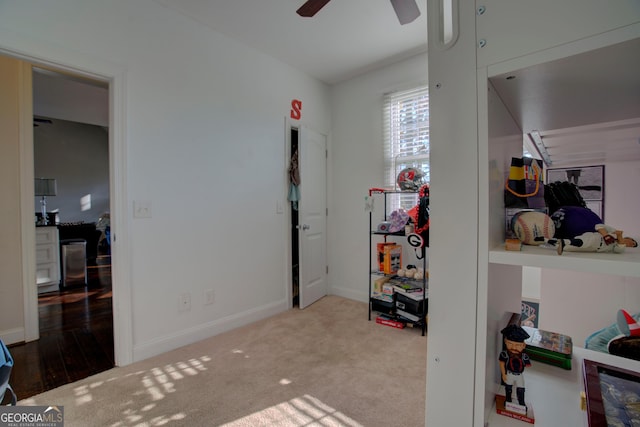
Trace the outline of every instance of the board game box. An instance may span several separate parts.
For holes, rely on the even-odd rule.
[[[560,367],[567,370],[571,370],[572,352],[572,340],[570,336],[534,328],[523,326],[526,332],[530,335],[529,339],[525,340],[526,346],[526,352],[532,360],[538,361]]]

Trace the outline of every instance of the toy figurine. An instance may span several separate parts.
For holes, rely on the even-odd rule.
[[[512,402],[512,395],[513,387],[515,384],[518,404],[525,407],[525,389],[524,385],[523,372],[526,367],[531,365],[529,357],[524,351],[526,345],[524,341],[531,336],[520,326],[515,324],[510,324],[501,331],[503,335],[503,350],[499,356],[499,362],[502,380],[505,385],[505,394],[506,402]]]
[[[635,239],[623,236],[622,231],[605,224],[598,215],[586,207],[574,206],[561,206],[551,216],[555,226],[555,232],[552,238],[545,238],[544,242],[557,250],[559,255],[565,251],[584,252],[605,252],[622,253],[626,248],[637,247],[638,243]]]
[[[628,247],[638,247],[637,241],[630,237],[624,237],[622,231],[603,224],[599,224],[594,227],[596,231],[583,233],[571,239],[564,239],[560,238],[546,239],[546,243],[556,248],[558,254],[561,255],[564,251],[583,252],[605,252],[622,253]]]

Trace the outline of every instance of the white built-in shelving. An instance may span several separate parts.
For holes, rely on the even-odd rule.
[[[430,298],[432,303],[428,347],[427,402],[426,425],[519,426],[524,423],[495,414],[494,398],[499,386],[498,355],[505,312],[520,310],[523,266],[640,278],[640,252],[636,249],[623,254],[565,253],[559,257],[552,249],[525,246],[522,251],[505,251],[503,187],[511,157],[522,156],[523,135],[534,129],[541,131],[580,127],[593,129],[593,123],[633,120],[640,116],[640,1],[633,0],[611,3],[594,0],[538,1],[489,0],[478,4],[454,1],[453,40],[448,46],[438,21],[442,14],[441,1],[429,1],[429,73],[431,108],[432,209],[431,252]],[[587,358],[640,372],[640,363],[582,349],[576,342],[572,371],[538,363],[526,372],[528,397],[534,404],[537,426],[585,426],[586,414],[579,409],[582,359]],[[637,151],[630,151],[616,157],[640,163]],[[605,142],[600,147],[603,162],[613,158]],[[468,185],[476,174],[479,183],[476,189]],[[579,165],[580,147],[575,147],[575,165]],[[464,153],[477,153],[475,161]],[[469,105],[476,99],[476,108]]]

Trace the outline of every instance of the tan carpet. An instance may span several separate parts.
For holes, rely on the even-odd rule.
[[[329,295],[304,310],[294,309],[273,317],[125,367],[113,369],[21,401],[20,405],[63,405],[65,413],[65,426],[274,426],[424,426],[426,375],[426,339],[417,328],[400,330],[367,321],[367,304]]]

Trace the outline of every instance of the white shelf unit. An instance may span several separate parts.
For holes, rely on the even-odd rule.
[[[374,211],[369,211],[369,227],[370,231],[369,246],[369,288],[368,292],[369,301],[368,321],[372,320],[372,313],[376,312],[373,307],[374,302],[381,303],[372,296],[372,282],[378,277],[391,277],[396,276],[383,273],[373,266],[378,265],[377,252],[374,245],[381,242],[393,242],[403,247],[403,269],[409,264],[421,267],[424,272],[423,279],[411,280],[422,287],[422,311],[419,321],[414,321],[404,318],[403,321],[421,329],[422,336],[426,335],[428,306],[428,248],[414,249],[409,250],[410,246],[407,241],[407,236],[403,230],[392,233],[381,232],[377,231],[377,223],[374,223]],[[376,221],[388,221],[391,213],[390,208],[392,204],[391,198],[401,198],[410,200],[412,206],[416,205],[420,200],[418,191],[385,190],[381,193],[373,192],[370,197],[378,197],[383,202],[382,217],[376,216]],[[390,304],[394,313],[397,306],[395,301],[391,304],[387,302],[382,304]],[[416,251],[421,251],[421,258],[415,257]],[[413,256],[408,256],[413,252]]]
[[[428,348],[426,425],[465,425],[477,427],[514,426],[524,423],[495,414],[494,398],[499,386],[498,357],[505,312],[519,312],[522,292],[522,268],[526,266],[638,278],[640,274],[640,256],[637,250],[622,254],[557,254],[549,249],[526,247],[520,252],[504,251],[504,217],[503,188],[511,157],[522,156],[523,136],[535,121],[539,131],[580,127],[589,128],[598,121],[635,120],[627,112],[635,109],[637,120],[640,110],[628,96],[640,99],[637,85],[618,88],[629,76],[618,77],[619,73],[636,69],[640,36],[640,2],[633,0],[607,4],[593,0],[557,2],[546,0],[535,2],[492,0],[476,4],[454,1],[457,38],[451,46],[443,45],[438,22],[439,2],[429,0],[429,76],[431,108],[432,210],[431,244],[435,248],[430,257],[430,298],[432,303]],[[528,397],[534,405],[537,426],[586,426],[586,414],[579,409],[579,394],[582,389],[581,359],[588,358],[640,372],[640,363],[582,349],[575,342],[573,370],[569,371],[538,363],[526,371]],[[619,64],[597,62],[609,47],[623,46],[631,48],[627,60]],[[565,65],[573,79],[562,82],[554,80]],[[503,82],[513,74],[518,85],[517,90],[510,92]],[[447,243],[465,241],[465,246],[445,251]],[[582,97],[571,98],[570,94],[578,85],[584,92]],[[603,65],[608,66],[607,74],[594,81]],[[475,174],[479,183],[476,189],[468,187]],[[580,59],[582,68],[573,69],[572,59]],[[607,96],[606,90],[617,90],[615,97]],[[628,108],[624,114],[619,114],[618,106]],[[459,271],[462,264],[469,273]],[[457,331],[453,340],[450,331]]]
[[[60,280],[60,268],[59,239],[58,228],[55,226],[43,226],[41,227],[36,227],[36,280],[38,293],[42,293],[59,290]]]

